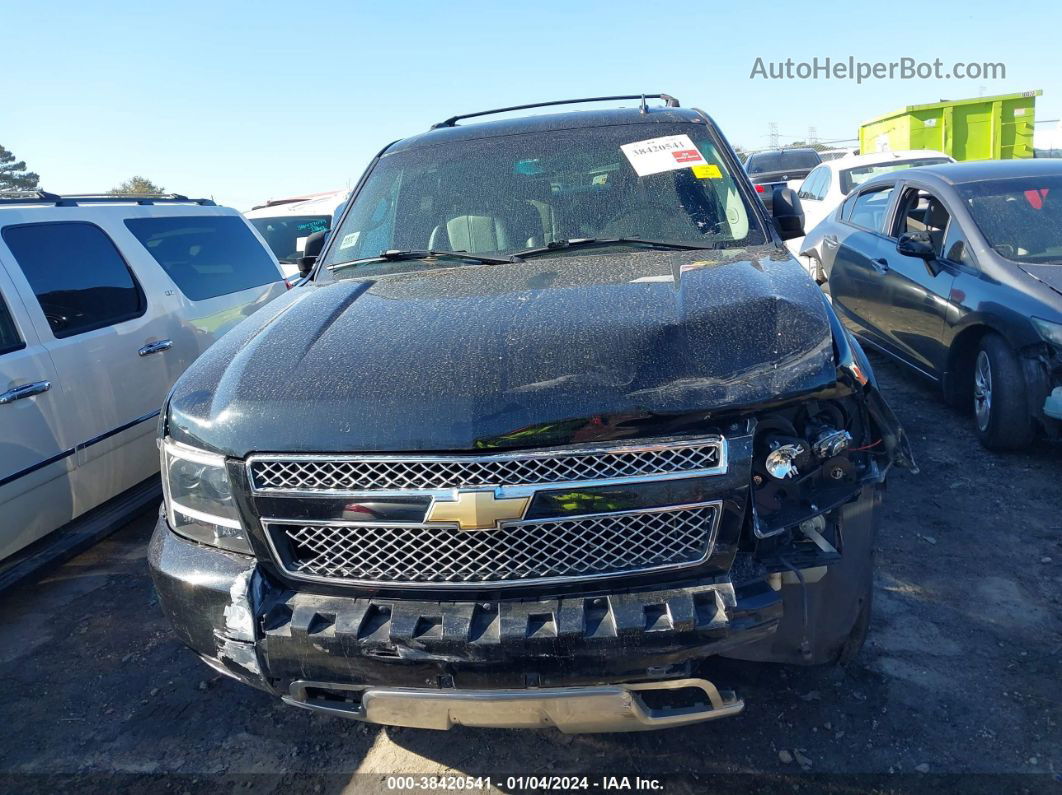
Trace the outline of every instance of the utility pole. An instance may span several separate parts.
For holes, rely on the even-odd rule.
[[[770,148],[779,148],[779,142],[778,123],[773,121],[768,123],[769,133],[769,144]]]
[[[810,145],[817,143],[817,130],[815,126],[809,126],[808,130],[807,139],[807,143]]]

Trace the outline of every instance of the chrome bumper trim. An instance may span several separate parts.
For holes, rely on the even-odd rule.
[[[499,498],[533,496],[538,492],[703,477],[724,474],[728,471],[728,448],[726,439],[718,434],[700,437],[666,437],[643,443],[626,443],[574,445],[546,450],[534,450],[482,455],[437,455],[331,454],[284,454],[256,453],[248,456],[244,464],[252,495],[274,497],[332,497],[355,498],[403,496],[430,496],[437,499],[453,499],[460,488],[493,489]],[[714,449],[716,458],[714,465],[666,471],[551,479],[545,478],[528,482],[502,482],[494,478],[471,477],[450,485],[427,484],[418,487],[378,486],[367,488],[280,488],[260,486],[254,468],[260,464],[323,464],[402,465],[433,464],[441,466],[463,466],[481,464],[499,464],[523,462],[526,466],[559,458],[585,458],[590,462],[594,457],[648,454],[701,447]]]
[[[297,680],[291,684],[289,694],[282,697],[285,703],[307,709],[379,724],[415,728],[446,730],[458,725],[487,728],[556,728],[567,734],[636,731],[682,726],[737,714],[743,710],[745,702],[730,691],[719,691],[715,685],[704,679],[692,678],[643,683],[599,686],[509,690],[464,690],[367,687]],[[647,691],[676,690],[696,688],[704,693],[704,702],[682,707],[661,709],[649,707],[640,695]],[[351,701],[316,696],[314,691],[345,692],[351,695]]]

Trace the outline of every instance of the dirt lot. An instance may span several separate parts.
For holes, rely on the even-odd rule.
[[[0,722],[0,788],[20,791],[69,786],[92,790],[191,791],[201,789],[332,792],[345,788],[387,791],[387,773],[486,775],[506,790],[506,775],[588,774],[591,791],[604,775],[658,778],[670,792],[734,789],[860,790],[1062,791],[1062,468],[1060,448],[1044,445],[1026,454],[999,456],[981,450],[969,428],[969,420],[944,407],[929,388],[880,359],[875,362],[884,391],[910,434],[923,472],[893,474],[879,543],[875,613],[870,640],[857,662],[842,670],[735,665],[729,682],[748,702],[742,716],[689,729],[630,735],[565,736],[553,731],[512,732],[460,729],[447,733],[385,729],[299,711],[211,672],[175,640],[156,605],[143,558],[154,517],[142,516],[104,543],[41,580],[0,597]]]

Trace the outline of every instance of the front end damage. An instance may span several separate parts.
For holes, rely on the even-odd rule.
[[[719,512],[707,556],[695,564],[662,571],[528,584],[353,584],[340,578],[298,578],[269,535],[270,515],[284,509],[318,514],[295,499],[259,494],[247,483],[240,498],[257,557],[219,551],[177,536],[162,514],[148,556],[161,603],[183,640],[215,669],[301,707],[384,724],[444,729],[457,724],[496,727],[552,726],[567,732],[638,730],[674,726],[736,714],[744,702],[715,681],[714,657],[817,665],[846,659],[859,648],[868,621],[875,529],[885,476],[893,462],[914,469],[908,442],[877,390],[865,357],[839,326],[834,327],[835,385],[771,405],[699,416],[697,431],[725,441],[725,471],[658,484],[598,484],[579,490],[577,503],[597,505],[620,499],[642,511],[673,500],[717,506]],[[680,440],[692,419],[674,419],[665,436]],[[534,500],[560,500],[548,490]],[[229,471],[247,472],[237,460]]]
[[[1051,439],[1062,438],[1062,349],[1046,343],[1040,343],[1023,349],[1020,353],[1020,360],[1025,378],[1029,414],[1037,421],[1046,436]]]

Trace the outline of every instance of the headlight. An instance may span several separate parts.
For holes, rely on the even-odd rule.
[[[806,458],[806,450],[801,443],[791,444],[782,444],[772,449],[765,459],[765,470],[775,479],[782,480],[795,477],[800,474],[797,464],[798,459]]]
[[[252,554],[233,498],[223,456],[198,450],[172,441],[167,438],[163,441],[161,466],[167,517],[171,528],[180,535],[195,541],[238,553]]]
[[[1060,324],[1035,317],[1031,317],[1032,322],[1044,340],[1062,349],[1062,324]]]

